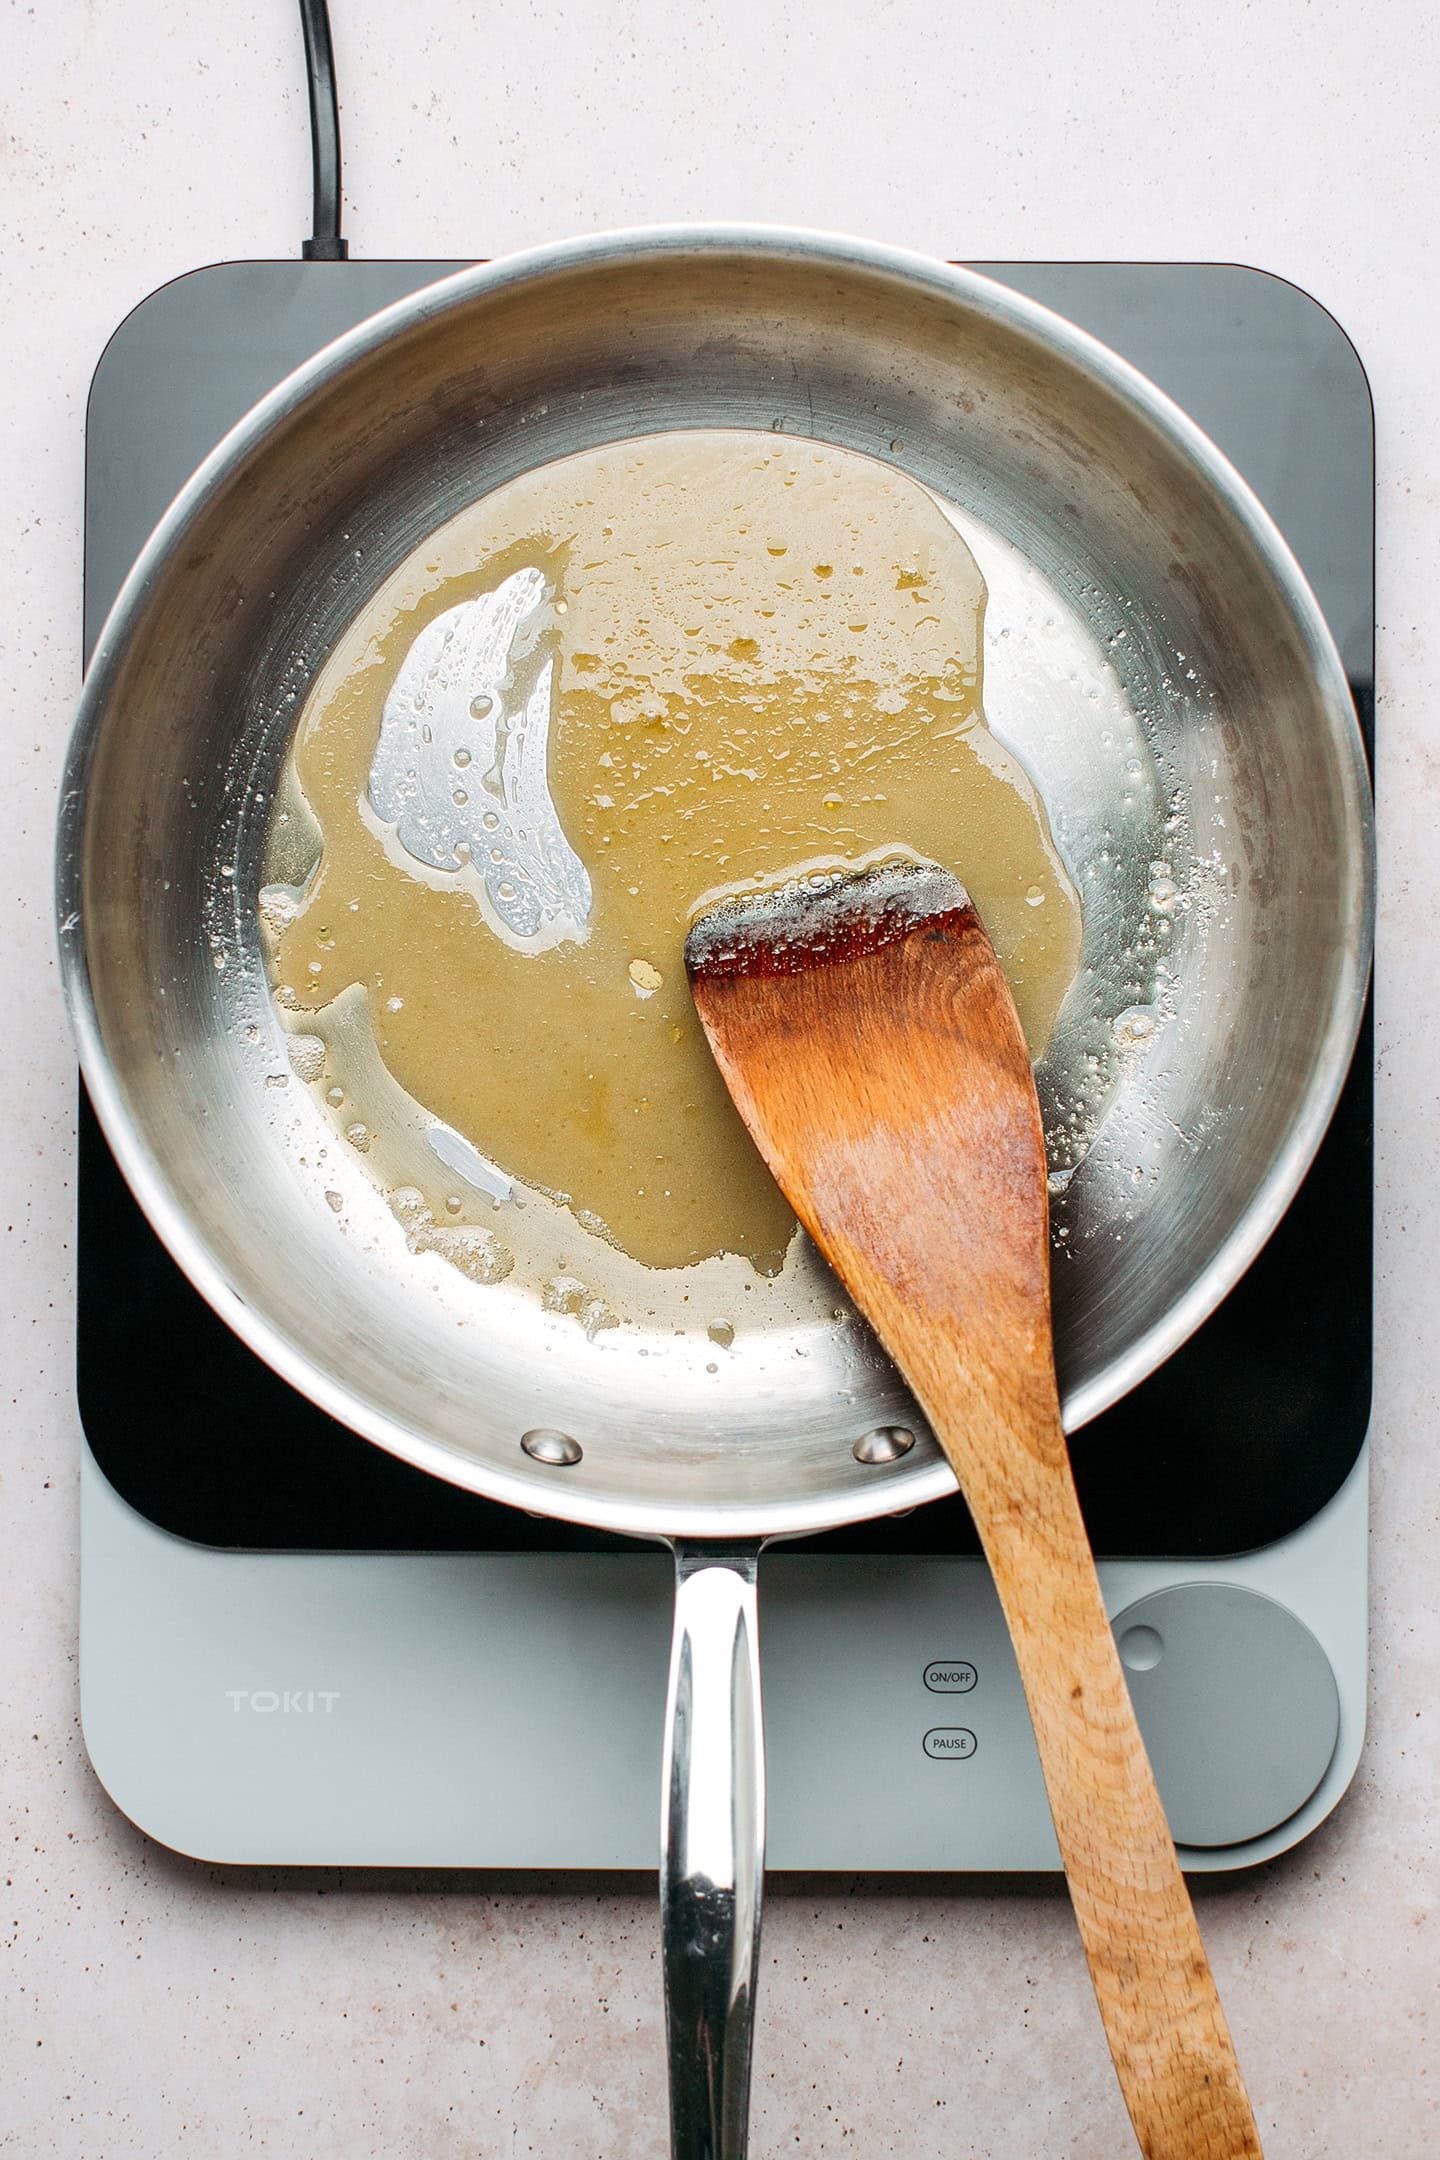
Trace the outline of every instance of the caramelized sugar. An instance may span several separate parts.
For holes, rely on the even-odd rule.
[[[581,1226],[654,1268],[675,1268],[728,1250],[774,1273],[795,1226],[731,1106],[694,1017],[681,956],[687,926],[709,899],[840,863],[917,856],[951,867],[969,888],[1011,982],[1033,1054],[1040,1055],[1079,958],[1080,913],[1028,774],[987,729],[980,699],[984,584],[967,545],[926,490],[887,466],[852,453],[737,430],[666,434],[583,453],[518,477],[435,532],[368,602],[318,678],[299,725],[272,860],[292,877],[301,796],[318,827],[319,857],[307,880],[267,906],[276,995],[294,1027],[358,983],[383,1063],[400,1086],[514,1179],[563,1198]],[[485,636],[510,641],[481,667]],[[436,1219],[453,1189],[436,1173]]]

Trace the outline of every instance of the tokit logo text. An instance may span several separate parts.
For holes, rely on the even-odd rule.
[[[233,1712],[238,1714],[244,1711],[262,1715],[277,1714],[328,1715],[333,1713],[340,1699],[339,1691],[307,1689],[261,1690],[236,1689],[224,1691]]]

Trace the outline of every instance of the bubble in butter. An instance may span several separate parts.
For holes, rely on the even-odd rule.
[[[358,984],[383,1065],[402,1089],[511,1179],[561,1198],[585,1235],[606,1237],[649,1268],[675,1269],[727,1251],[776,1272],[796,1226],[729,1102],[692,1009],[681,952],[687,927],[708,900],[843,863],[929,857],[956,871],[970,890],[1010,979],[1033,1054],[1040,1054],[1079,960],[1080,912],[1029,775],[985,726],[981,685],[982,577],[965,542],[923,487],[859,454],[742,431],[667,433],[575,455],[514,479],[437,530],[364,605],[314,685],[298,727],[272,840],[265,922],[275,997],[294,1029]]]

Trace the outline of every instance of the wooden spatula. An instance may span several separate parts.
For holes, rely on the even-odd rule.
[[[991,1564],[1028,1700],[1059,1843],[1104,2025],[1130,2116],[1146,2160],[1260,2160],[1259,2137],[1111,1635],[1069,1465],[1052,1354],[1045,1149],[1030,1060],[1009,987],[964,888],[938,867],[905,865],[847,875],[717,907],[694,925],[685,952],[696,1005],[730,1092],[787,1200],[903,1370],[954,1470]]]

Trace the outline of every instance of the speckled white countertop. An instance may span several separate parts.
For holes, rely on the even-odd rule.
[[[1435,12],[1419,0],[1090,0],[979,8],[926,0],[795,6],[792,0],[530,0],[530,5],[332,0],[346,135],[347,225],[356,254],[466,258],[608,224],[730,216],[845,228],[954,257],[1233,259],[1275,270],[1314,292],[1351,332],[1371,376],[1378,418],[1380,819],[1378,1331],[1371,1734],[1358,1781],[1334,1818],[1292,1856],[1230,1885],[1201,1885],[1199,1910],[1273,2160],[1417,2160],[1440,2149],[1440,2083],[1429,2061],[1440,1969],[1437,1854],[1436,1277],[1440,1256],[1440,1098],[1435,1057],[1440,904],[1440,454],[1435,355],[1440,346],[1440,73]],[[0,2150],[42,2160],[234,2155],[655,2160],[665,2151],[660,1998],[651,1892],[587,1881],[211,1869],[151,1846],[115,1812],[88,1771],[75,1713],[77,1419],[71,1389],[73,1070],[53,960],[48,898],[53,799],[79,661],[83,414],[89,376],[109,330],[151,288],[200,261],[294,253],[307,224],[308,150],[298,28],[292,1],[2,0],[0,571],[6,833],[0,1048],[0,1308],[4,1393],[0,1802],[6,1839]],[[1132,2150],[1063,1892],[1049,1887],[786,1879],[768,1902],[754,2160],[842,2153],[909,2160],[1111,2160]]]

